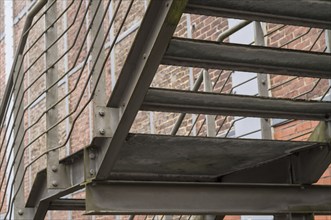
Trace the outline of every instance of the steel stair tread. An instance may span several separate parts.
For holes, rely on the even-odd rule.
[[[312,52],[256,46],[241,45],[239,44],[220,43],[212,41],[198,40],[183,38],[173,38],[170,43],[161,63],[167,65],[171,65],[191,67],[196,67],[210,69],[216,69],[242,71],[262,73],[266,73],[284,75],[293,75],[302,77],[331,78],[331,55],[326,53]]]
[[[130,134],[122,147],[117,161],[112,172],[150,174],[195,175],[204,175],[219,176],[239,170],[252,167],[302,151],[306,149],[330,147],[328,144],[309,142],[277,141],[269,140],[241,139],[178,136],[135,134]]]
[[[224,115],[246,116],[255,117],[277,118],[292,119],[315,120],[326,120],[330,117],[331,109],[331,102],[327,102],[284,99],[277,98],[261,97],[240,95],[222,94],[202,92],[196,92],[180,90],[175,90],[154,88],[150,88],[145,97],[141,110],[151,111],[170,112],[199,113],[203,114]]]
[[[262,21],[274,23],[281,23],[293,25],[314,27],[330,29],[331,25],[331,2],[329,1],[318,0],[314,1],[300,0],[293,1],[281,0],[264,0],[260,1],[252,0],[239,1],[223,0],[189,0],[188,4],[185,11],[187,13],[200,14],[210,16],[215,16],[235,18],[256,21]]]

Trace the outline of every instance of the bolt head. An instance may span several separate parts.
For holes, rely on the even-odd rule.
[[[53,172],[57,172],[58,168],[57,170],[57,166],[52,166],[52,168],[51,168]]]
[[[91,152],[90,154],[89,152],[89,158],[91,159],[95,159],[96,156],[95,153]]]
[[[18,210],[18,214],[21,215],[23,215],[24,211],[23,213],[23,210],[19,209],[21,210]]]
[[[57,181],[53,180],[55,181],[52,181],[52,185],[55,187],[59,186],[58,185]]]
[[[99,133],[102,135],[106,134],[105,133],[105,130],[103,129],[99,129]]]
[[[103,111],[99,111],[99,114],[102,118],[105,114],[105,112]]]

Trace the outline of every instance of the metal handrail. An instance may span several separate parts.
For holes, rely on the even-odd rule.
[[[14,80],[13,78],[14,74],[15,66],[18,60],[18,57],[23,53],[27,40],[32,22],[37,13],[45,6],[48,1],[49,0],[38,0],[38,1],[33,7],[27,14],[26,18],[22,32],[23,34],[19,42],[14,60],[12,68],[9,75],[6,87],[4,94],[3,99],[0,106],[0,122],[1,124],[4,119],[5,113],[7,105],[8,102],[9,104],[10,95],[13,88]]]
[[[42,116],[52,108],[49,108],[44,111],[44,112],[39,118],[27,128],[24,130],[23,137],[25,137],[26,133],[35,125],[41,120]],[[22,125],[24,112],[25,113],[29,107],[33,102],[31,102],[31,104],[27,106],[28,107],[23,110],[23,113],[19,121],[18,130]],[[52,106],[53,107],[57,104],[61,102],[65,97],[61,99],[57,101],[57,103]],[[19,109],[23,101],[23,95],[22,97],[22,98],[19,103],[20,103],[18,107]],[[2,163],[3,165],[5,155],[4,155],[2,160],[1,161],[0,167],[2,167]],[[5,151],[7,151],[9,140],[7,140]],[[12,154],[13,148],[11,148],[9,153],[9,157]],[[22,139],[19,144],[19,149],[23,142],[23,139]],[[17,132],[14,137],[14,141],[15,143],[17,136]],[[3,139],[0,149],[1,150],[5,139]],[[14,119],[14,124],[17,120],[17,114]],[[11,120],[11,118],[13,114],[13,112],[11,112],[9,120]],[[9,136],[11,136],[13,132],[13,130],[11,130]],[[6,136],[7,132],[7,130],[6,129],[4,136]],[[26,88],[25,91],[24,90],[23,94],[28,90]],[[7,169],[7,163],[5,170]],[[1,188],[2,184],[2,182],[0,185]],[[76,87],[75,85],[74,89]],[[35,98],[38,99],[38,98],[39,97]],[[0,133],[1,134],[2,130]],[[72,90],[71,92],[73,92]],[[77,12],[78,14],[78,11]],[[83,48],[83,45],[82,46]],[[46,90],[47,92],[47,89]]]
[[[64,143],[60,145],[45,151],[40,155],[38,156],[32,161],[26,165],[23,173],[23,177],[26,173],[28,168],[29,167],[43,156],[50,152],[54,150],[59,149],[66,145],[66,144],[69,140],[71,134],[73,130],[74,126],[77,121],[77,120],[84,110],[89,104],[93,98],[95,92],[99,81],[101,76],[101,73],[105,67],[107,59],[109,58],[111,50],[115,45],[115,43],[121,31],[132,6],[134,1],[132,0],[123,19],[119,28],[118,32],[115,37],[110,48],[102,65],[102,69],[100,73],[98,73],[98,77],[95,83],[95,85],[91,93],[89,100],[83,105],[82,109],[80,109],[72,123],[72,126],[69,132]],[[96,64],[96,61],[93,65],[92,69],[84,86],[83,92],[84,91],[85,91],[88,85],[89,80],[91,77]],[[78,108],[79,104],[80,106],[80,101],[78,101],[73,111],[68,115],[65,117],[68,117],[74,113]],[[19,185],[18,189],[22,188],[23,179],[19,180]],[[18,190],[14,194],[13,198],[11,198],[11,201],[14,201],[16,197]],[[98,53],[98,54],[96,58],[97,60],[102,51],[102,47]],[[111,23],[108,27],[107,34],[112,26],[112,22]],[[103,39],[103,46],[107,38],[107,36],[106,35]],[[78,100],[82,100],[83,94],[82,92]],[[52,129],[55,125],[56,127],[59,122],[57,124],[52,126],[48,130]],[[116,15],[114,15],[112,20],[116,20],[114,19]],[[19,163],[20,164],[22,160],[22,158],[21,157]],[[13,192],[11,192],[10,195],[13,195]],[[23,149],[26,150],[27,146]],[[7,217],[8,213],[7,214],[5,217]],[[87,58],[84,60],[88,60]],[[44,133],[47,132],[46,130]]]

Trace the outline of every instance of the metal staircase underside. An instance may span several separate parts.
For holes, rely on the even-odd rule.
[[[331,162],[331,145],[327,140],[306,142],[241,139],[133,134],[129,132],[138,110],[169,112],[212,114],[273,118],[316,120],[330,127],[331,102],[309,101],[183,91],[149,88],[159,64],[207,68],[216,68],[307,77],[318,77],[331,79],[331,54],[241,45],[177,38],[171,38],[182,13],[191,13],[306,26],[331,29],[331,1],[314,1],[270,1],[188,0],[156,1],[151,2],[107,106],[103,108],[112,122],[105,125],[112,135],[96,137],[91,145],[60,161],[68,172],[65,177],[70,180],[71,186],[64,190],[47,191],[46,170],[39,171],[26,206],[36,208],[35,219],[40,219],[49,210],[86,210],[87,214],[280,214],[288,213],[303,214],[331,214],[331,186],[309,186],[317,181]],[[86,199],[65,199],[61,197],[82,188],[86,189]],[[96,170],[96,175],[85,174],[92,168]]]

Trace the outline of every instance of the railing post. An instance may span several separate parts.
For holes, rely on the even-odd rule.
[[[105,80],[106,82],[105,71],[101,69],[104,61],[105,61],[104,44],[103,46],[104,31],[102,26],[98,31],[99,26],[103,24],[102,16],[104,13],[103,4],[99,4],[98,0],[91,0],[90,13],[91,17],[95,16],[94,20],[91,27],[91,40],[96,42],[92,46],[91,44],[92,49],[91,54],[91,66],[95,68],[88,71],[92,71],[92,76],[90,85],[92,90],[96,87],[95,93],[91,102],[93,115],[92,121],[93,125],[92,129],[93,139],[92,145],[98,146],[104,143],[107,139],[107,137],[111,137],[112,134],[110,122],[111,122],[110,118],[112,114],[110,108],[106,107],[107,98],[106,93],[106,87]],[[97,171],[97,165],[98,149],[93,147],[88,150],[86,148],[84,152],[85,176],[86,180],[94,178]],[[101,74],[101,78],[96,85],[99,74]]]
[[[95,84],[99,74],[102,69],[102,65],[105,59],[105,54],[103,49],[104,45],[103,44],[104,33],[103,26],[98,32],[98,27],[103,24],[102,16],[104,12],[103,5],[101,3],[98,9],[98,0],[91,0],[91,16],[94,16],[96,13],[96,16],[91,27],[91,38],[92,40],[96,38],[96,40],[93,46],[92,45],[93,49],[91,53],[91,57],[92,67],[96,63],[94,69],[92,73],[92,80],[91,87],[93,88],[97,86],[97,88],[92,101],[94,106],[105,106],[107,99],[105,91],[105,71],[102,71],[101,79],[99,80],[98,85]],[[101,49],[101,53],[98,57],[98,54]]]
[[[17,155],[16,158],[17,158],[13,163],[14,168],[14,172],[13,176],[16,175],[13,186],[14,188],[12,197],[17,194],[13,203],[14,219],[25,219],[28,217],[24,213],[25,201],[24,196],[24,152],[23,150],[24,148],[23,143],[20,147],[20,143],[23,138],[24,130],[24,122],[19,127],[20,121],[16,120],[17,121],[13,124],[14,136],[17,136],[13,143],[13,148],[14,156]],[[15,71],[14,69],[13,79],[17,79],[16,87],[13,88],[14,98],[14,102],[13,109],[14,117],[19,118],[23,118],[23,111],[24,107],[22,104],[19,108],[20,103],[19,102],[23,96],[23,91],[22,87],[18,93],[18,89],[19,90],[18,86],[22,82],[23,78],[23,67],[19,72],[19,65],[15,65]],[[22,55],[19,55],[17,62],[19,64],[22,62]],[[23,159],[20,163],[20,158],[23,158]],[[10,162],[11,160],[9,157],[8,159]],[[11,179],[11,176],[7,177]],[[20,185],[22,179],[22,185]]]
[[[326,42],[327,52],[330,53],[331,53],[331,30],[326,30],[325,38]],[[329,139],[331,139],[331,121],[329,121],[328,124],[327,134]],[[331,101],[331,90],[329,90],[329,101]],[[331,78],[329,81],[329,86],[331,86]]]
[[[215,120],[215,116],[213,115],[205,115],[206,119],[207,135],[209,137],[215,137],[216,135]],[[203,71],[203,75],[204,91],[207,92],[211,92],[213,91],[213,87],[212,84],[208,70],[204,69]],[[202,220],[215,220],[216,216],[212,215],[207,215],[203,216]]]
[[[63,167],[59,163],[59,150],[51,150],[47,155],[47,185],[49,189],[59,189],[68,187],[69,183],[66,173]],[[48,10],[45,14],[45,29],[51,25],[52,25],[50,29],[45,32],[45,49],[49,47],[57,38],[57,24],[52,24],[57,17],[57,3],[54,4],[52,3],[57,0],[51,0],[47,2],[47,6],[53,4]],[[50,68],[46,73],[46,88],[48,88],[58,80],[58,64],[54,65],[54,63],[58,57],[58,44],[55,44],[46,51],[45,59],[46,63],[46,68]],[[46,114],[46,129],[50,128],[57,123],[58,119],[58,106],[51,107],[58,101],[58,87],[54,86],[46,92],[46,109],[52,107]],[[46,144],[47,150],[57,147],[59,144],[58,127],[56,127],[47,132],[46,137]]]
[[[211,115],[206,115],[206,120],[207,132],[207,136],[210,137],[214,137],[216,136],[215,121],[215,116]],[[208,70],[203,70],[204,90],[206,92],[212,92],[213,90],[213,88],[211,80],[209,75]]]
[[[258,92],[260,96],[264,96],[267,97],[269,96],[268,85],[268,75],[266,74],[257,74]],[[254,33],[255,33],[254,37],[255,45],[261,46],[265,46],[265,39],[264,34],[265,32],[262,26],[262,22],[254,22]],[[262,138],[265,139],[272,139],[272,134],[271,130],[270,121],[268,118],[261,118],[261,130]]]

